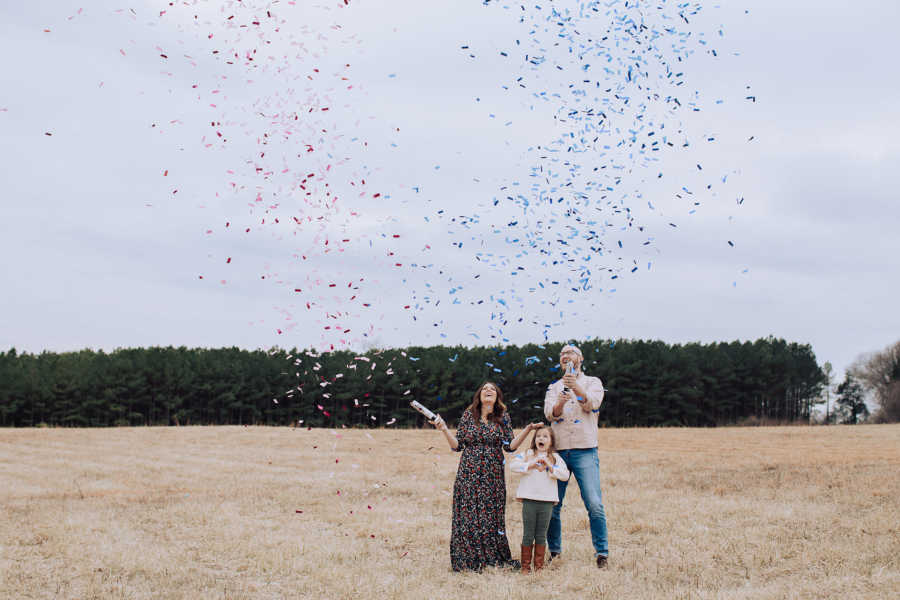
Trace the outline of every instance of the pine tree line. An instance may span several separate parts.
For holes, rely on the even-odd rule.
[[[541,419],[545,387],[560,376],[558,359],[561,343],[496,348],[428,347],[370,351],[360,355],[345,350],[321,354],[300,350],[195,349],[166,347],[56,353],[0,353],[0,426],[65,426],[94,427],[132,425],[249,424],[283,425],[300,423],[314,427],[421,427],[425,420],[408,405],[416,399],[455,424],[476,388],[487,379],[500,385],[515,426]],[[750,418],[788,422],[807,420],[826,379],[810,347],[770,337],[752,342],[673,345],[658,341],[599,340],[576,342],[585,354],[584,371],[602,378],[607,391],[599,417],[603,426],[711,426],[735,423]]]

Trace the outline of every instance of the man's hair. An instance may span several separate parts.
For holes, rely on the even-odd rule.
[[[568,344],[561,347],[560,354],[561,354],[567,350],[571,350],[576,354],[583,359],[584,358],[583,354],[579,348],[574,345]]]

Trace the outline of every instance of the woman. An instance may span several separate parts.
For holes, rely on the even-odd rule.
[[[442,432],[453,450],[462,452],[454,487],[452,527],[450,547],[451,565],[454,571],[473,570],[480,571],[485,565],[497,566],[511,564],[511,555],[505,527],[506,490],[502,449],[511,452],[516,450],[530,431],[544,427],[541,423],[530,424],[514,439],[510,420],[499,385],[486,381],[474,394],[472,404],[463,412],[455,437],[440,416],[430,423]]]

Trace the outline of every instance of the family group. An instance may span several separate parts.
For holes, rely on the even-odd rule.
[[[454,486],[450,550],[451,566],[454,571],[481,570],[487,566],[520,566],[523,573],[539,570],[562,553],[561,507],[571,478],[576,479],[589,519],[589,526],[597,568],[606,568],[608,557],[607,526],[601,491],[598,449],[598,415],[604,392],[601,380],[582,372],[583,356],[578,347],[567,345],[561,349],[560,364],[566,374],[548,387],[544,402],[544,413],[549,425],[539,422],[528,424],[518,435],[514,434],[500,387],[492,382],[484,382],[474,394],[472,403],[462,414],[455,435],[439,415],[431,423],[443,434],[452,450],[462,452]],[[514,455],[510,463],[511,471],[522,475],[516,495],[522,504],[523,531],[520,562],[513,559],[506,533],[505,516],[506,492],[504,451]],[[523,452],[518,452],[533,431],[530,447]]]

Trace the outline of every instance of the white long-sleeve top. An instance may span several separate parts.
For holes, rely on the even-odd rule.
[[[574,393],[564,406],[560,416],[553,416],[553,408],[564,386],[564,382],[560,379],[549,386],[545,396],[544,411],[556,438],[555,443],[558,450],[598,448],[598,415],[605,392],[602,382],[599,378],[586,375],[580,371],[577,376],[577,383],[585,390],[586,398],[577,398]]]
[[[529,448],[525,453],[518,453],[514,456],[510,466],[511,471],[524,474],[517,489],[516,498],[546,501],[557,503],[559,501],[556,480],[568,481],[570,474],[565,462],[556,452],[552,453],[556,463],[552,468],[542,471],[528,468],[540,458],[547,455],[543,452],[537,453]]]

